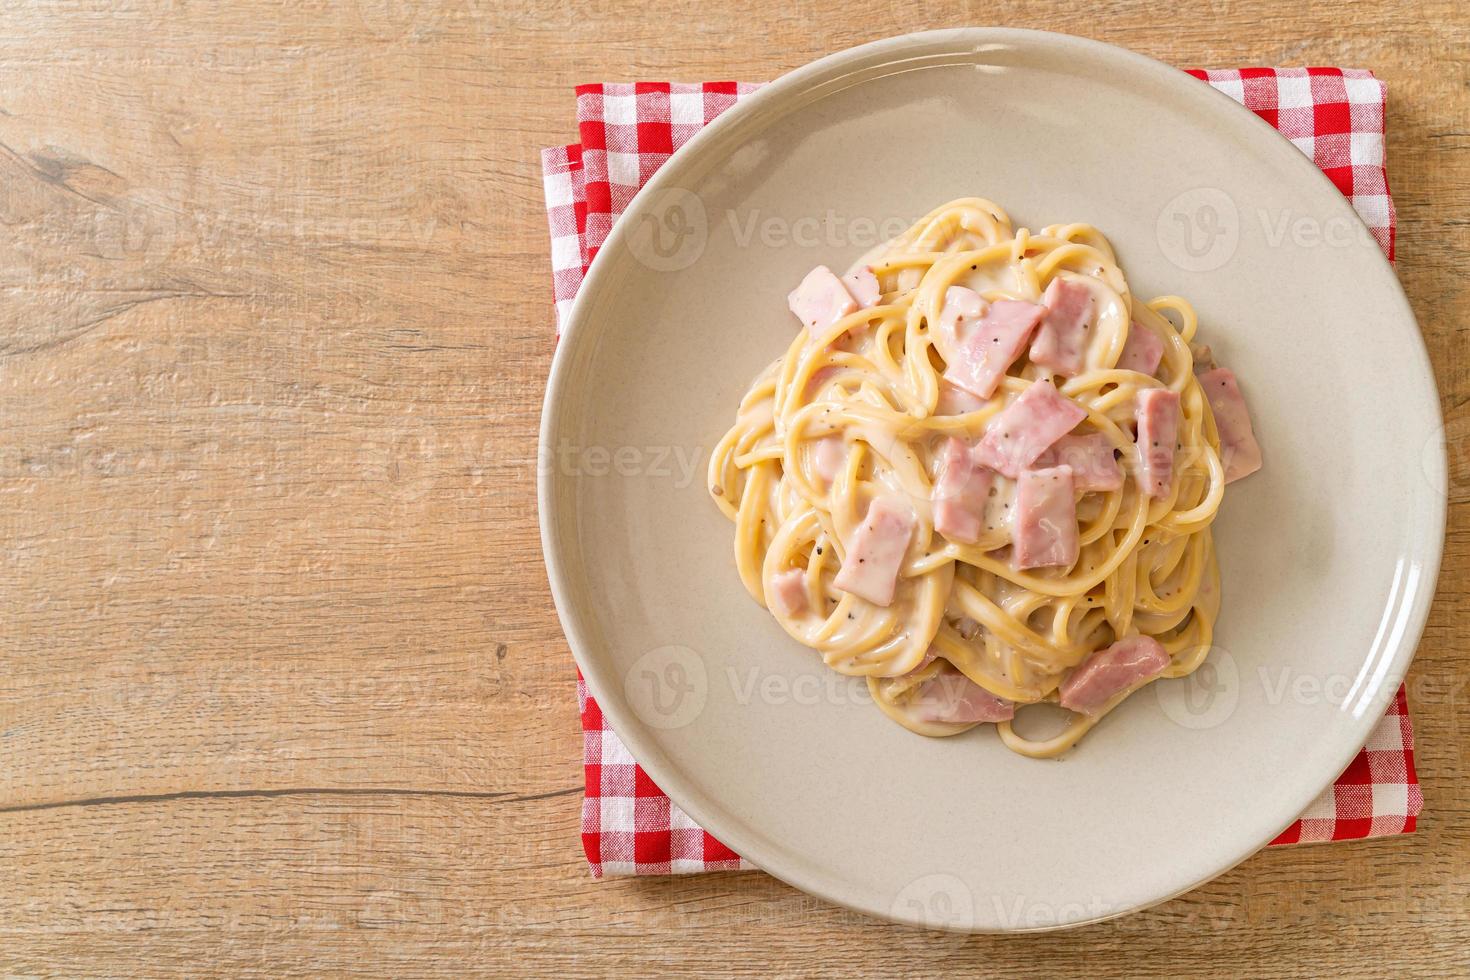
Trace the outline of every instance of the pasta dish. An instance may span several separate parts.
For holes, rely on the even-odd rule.
[[[1197,315],[1176,295],[1143,301],[1133,296],[1107,239],[1085,223],[1016,230],[997,205],[974,197],[944,204],[841,276],[819,265],[788,296],[800,327],[785,353],[756,378],[709,463],[709,493],[735,525],[735,559],[744,586],[794,639],[813,649],[837,672],[864,677],[875,702],[892,720],[921,735],[948,736],[991,722],[1008,748],[1031,757],[1058,756],[1132,693],[1157,680],[1189,675],[1207,658],[1221,599],[1211,527],[1228,483],[1260,469],[1261,455],[1236,379],[1196,343]],[[1013,729],[1017,708],[1045,702],[1069,712],[1061,733],[1033,740]]]

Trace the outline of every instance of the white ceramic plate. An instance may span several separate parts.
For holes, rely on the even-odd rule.
[[[1441,553],[1446,475],[1435,386],[1415,322],[1391,269],[1342,197],[1304,155],[1238,104],[1168,66],[1102,43],[1031,31],[976,29],[897,37],[834,55],[787,75],[720,117],[658,171],[592,264],[555,357],[542,425],[541,526],[551,584],[572,651],[609,720],[657,783],[710,831],[763,869],[809,892],[864,912],[917,924],[975,931],[1043,928],[1102,919],[1166,899],[1230,868],[1290,823],[1353,757],[1399,683],[1425,620]],[[1216,530],[1225,591],[1215,653],[1195,679],[1160,683],[1126,703],[1061,762],[1032,761],[1006,752],[990,729],[933,741],[898,728],[863,698],[863,683],[829,673],[744,593],[732,562],[732,527],[706,497],[702,471],[749,381],[793,336],[784,295],[812,265],[842,266],[937,204],[968,194],[995,199],[1023,226],[1089,221],[1110,236],[1136,294],[1182,293],[1200,310],[1203,337],[1238,374],[1254,413],[1266,469],[1229,490]]]

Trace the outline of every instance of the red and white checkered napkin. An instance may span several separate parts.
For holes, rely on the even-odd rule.
[[[557,325],[564,323],[584,273],[621,212],[652,173],[701,128],[758,86],[742,82],[587,84],[576,89],[580,142],[543,151],[542,164],[551,238]],[[1384,170],[1385,88],[1369,71],[1331,68],[1254,69],[1189,71],[1266,119],[1317,164],[1353,204],[1391,260],[1394,248],[1395,214]],[[586,785],[582,825],[584,845],[593,875],[660,874],[749,868],[746,862],[698,826],[663,794],[627,751],[579,677]],[[1365,838],[1413,831],[1423,800],[1414,767],[1412,730],[1403,689],[1348,769],[1273,844]]]

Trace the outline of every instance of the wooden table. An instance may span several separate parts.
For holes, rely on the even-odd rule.
[[[1390,84],[1389,165],[1400,217],[1399,268],[1430,347],[1449,423],[1455,478],[1444,572],[1410,685],[1427,808],[1417,835],[1366,843],[1269,850],[1194,893],[1141,915],[1044,939],[934,936],[856,917],[757,874],[591,882],[577,840],[581,777],[573,668],[541,566],[533,485],[537,420],[553,342],[538,150],[573,135],[572,84],[587,80],[768,78],[828,51],[919,26],[913,2],[707,4],[695,19],[684,2],[621,4],[475,0],[220,5],[69,0],[0,11],[0,220],[4,223],[0,350],[0,969],[22,973],[224,971],[446,974],[467,970],[591,974],[703,969],[741,975],[985,972],[1021,975],[1377,975],[1470,970],[1470,724],[1466,723],[1470,349],[1470,23],[1459,0],[1335,5],[1288,2],[993,2],[923,27],[992,22],[1094,35],[1181,65],[1329,64],[1371,67]]]

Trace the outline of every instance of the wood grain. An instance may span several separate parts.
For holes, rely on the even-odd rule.
[[[723,4],[467,0],[205,5],[105,0],[5,5],[0,14],[0,817],[0,969],[17,973],[456,974],[467,971],[588,975],[701,970],[746,976],[961,973],[1031,976],[1464,974],[1470,967],[1470,733],[1467,722],[1470,424],[1470,20],[1457,0],[1328,4],[1186,0],[1170,5],[1001,0],[931,11],[897,0]],[[590,882],[577,840],[580,774],[573,671],[540,564],[533,483],[539,403],[552,350],[547,247],[537,152],[573,135],[572,84],[588,80],[768,78],[834,49],[914,28],[969,23],[1038,27],[1096,36],[1184,66],[1331,64],[1370,67],[1390,84],[1389,169],[1400,218],[1399,269],[1427,339],[1444,402],[1455,479],[1440,592],[1411,677],[1426,814],[1413,837],[1264,852],[1206,887],[1137,916],[1044,939],[937,936],[864,920],[756,874]]]

